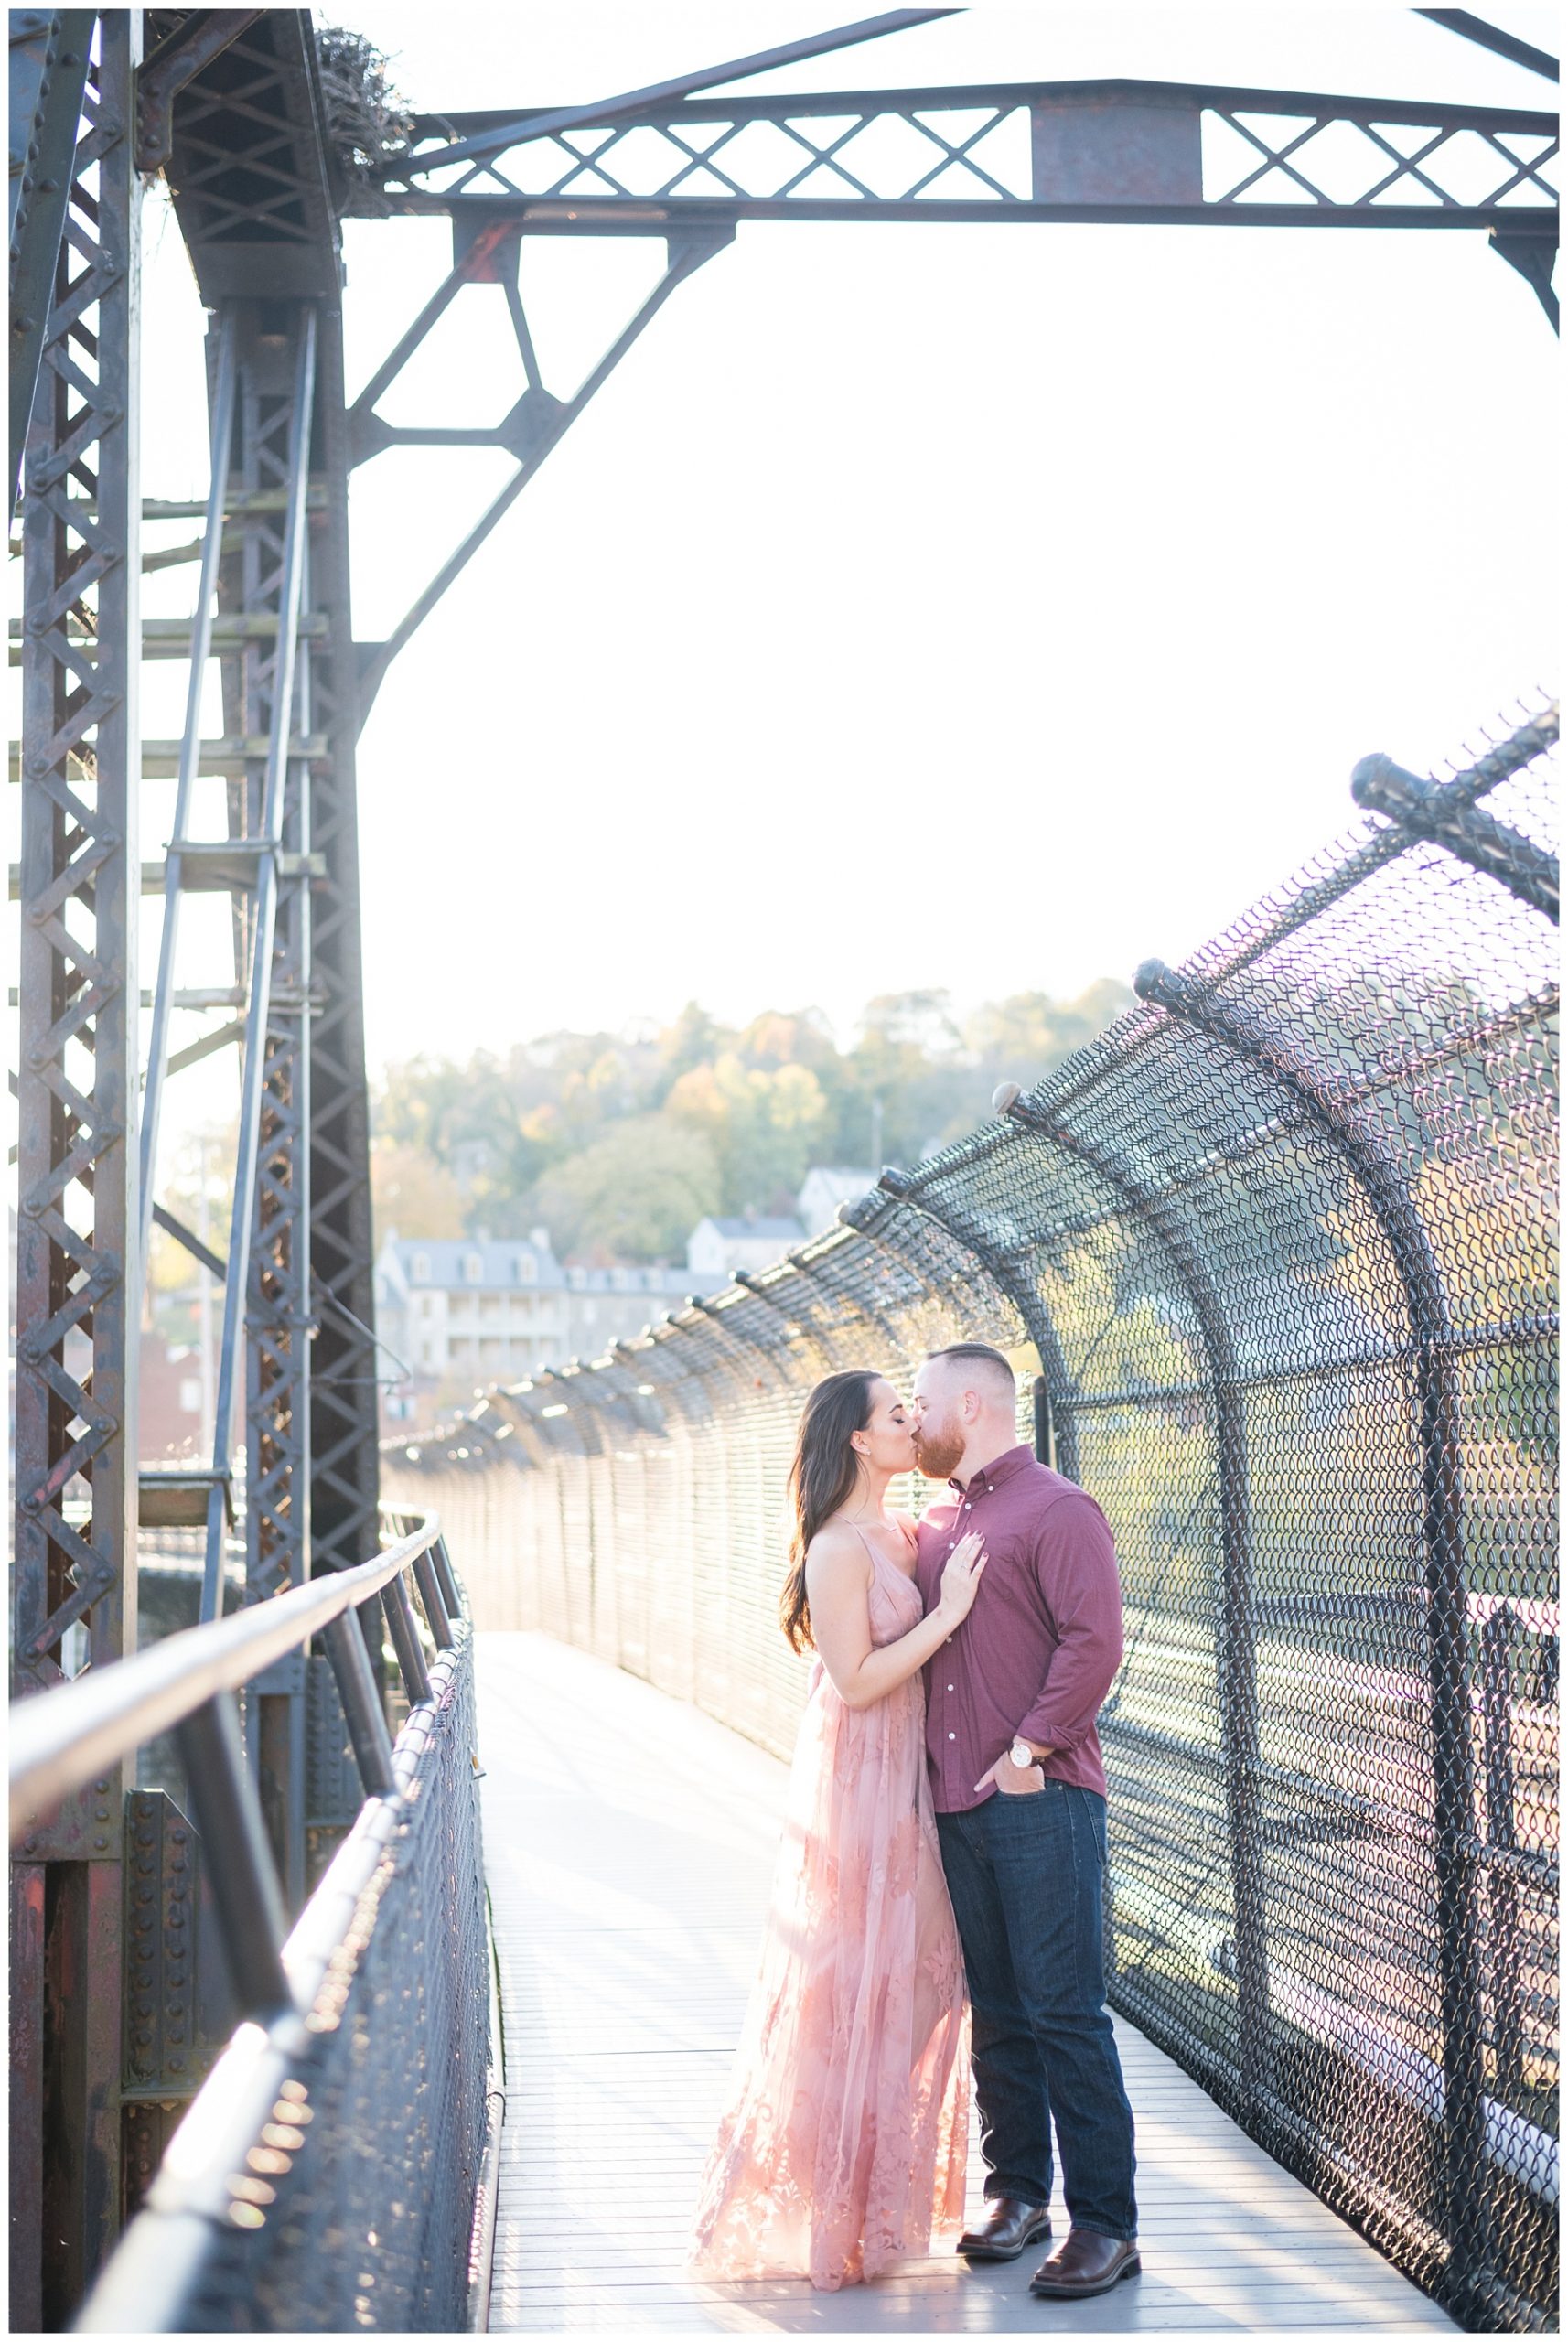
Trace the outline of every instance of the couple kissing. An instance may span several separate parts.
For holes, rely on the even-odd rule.
[[[688,2266],[713,2280],[803,2275],[827,2291],[875,2278],[896,2261],[953,2245],[969,2261],[1009,2260],[1052,2240],[1053,2127],[1070,2227],[1034,2272],[1032,2294],[1069,2300],[1102,2293],[1138,2270],[1133,2122],[1103,1992],[1102,1925],[1106,1788],[1095,1723],[1122,1657],[1122,1598],[1111,1531],[1097,1504],[1018,1442],[1014,1369],[988,1344],[961,1341],[925,1359],[908,1405],[889,1380],[868,1369],[835,1372],[812,1389],[803,1413],[789,1482],[794,1520],[780,1623],[796,1650],[815,1650],[758,1970],[717,2133],[703,2178]],[[987,2175],[983,2221],[963,2230],[972,2065]],[[886,1505],[891,1483],[912,1468],[946,1488],[918,1520]]]

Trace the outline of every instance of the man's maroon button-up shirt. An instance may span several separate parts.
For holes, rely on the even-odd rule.
[[[959,1812],[999,1792],[974,1789],[1018,1735],[1053,1749],[1043,1764],[1046,1775],[1105,1794],[1106,1784],[1096,1727],[1097,1713],[1114,1679],[1122,1653],[1121,1591],[1111,1531],[1098,1505],[1079,1487],[1041,1465],[1023,1445],[1010,1450],[926,1512],[918,1526],[917,1580],[928,1614],[939,1597],[941,1573],[955,1544],[972,1530],[982,1534],[988,1557],[973,1607],[925,1669],[928,1697],[927,1741],[935,1810]]]

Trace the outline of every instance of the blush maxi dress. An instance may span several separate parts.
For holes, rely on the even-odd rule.
[[[688,2267],[704,2280],[804,2275],[824,2291],[874,2278],[893,2262],[954,2241],[962,2223],[968,2134],[968,2016],[961,1955],[943,1873],[926,1767],[924,1683],[918,1671],[870,1707],[849,1709],[816,1661],[793,1760],[785,1823],[757,1972],[721,2121],[702,2182]],[[874,1565],[869,1597],[872,1643],[897,1640],[921,1620],[922,1600],[911,1578],[862,1535]]]

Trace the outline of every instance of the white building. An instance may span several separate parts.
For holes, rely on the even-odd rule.
[[[687,1270],[662,1266],[565,1267],[554,1258],[546,1230],[537,1228],[528,1240],[405,1240],[390,1231],[378,1254],[375,1275],[376,1319],[389,1419],[413,1422],[422,1412],[421,1398],[470,1392],[475,1387],[516,1380],[578,1356],[591,1359],[682,1303],[691,1291],[710,1289]]]
[[[748,1216],[742,1218],[704,1218],[693,1230],[687,1243],[687,1264],[693,1290],[708,1290],[732,1277],[736,1270],[758,1271],[770,1265],[783,1254],[804,1241],[807,1230],[796,1218]]]
[[[808,1170],[797,1200],[800,1218],[808,1237],[822,1233],[834,1224],[840,1204],[855,1201],[875,1187],[880,1174],[873,1168],[814,1166]]]

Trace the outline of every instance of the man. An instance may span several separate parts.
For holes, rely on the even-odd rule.
[[[1011,2260],[1050,2232],[1053,2119],[1071,2229],[1035,2272],[1032,2294],[1072,2300],[1102,2293],[1138,2270],[1133,2121],[1104,1994],[1101,1928],[1106,1787],[1095,1722],[1122,1655],[1121,1598],[1112,1534],[1097,1504],[1017,1441],[1014,1371],[998,1350],[968,1341],[930,1355],[915,1380],[913,1401],[918,1461],[925,1477],[950,1480],[953,1491],[919,1523],[918,1580],[929,1613],[949,1553],[970,1530],[983,1534],[987,1569],[972,1610],[928,1665],[928,1755],[946,1875],[961,1939],[972,2010],[972,2056],[987,2176],[988,2216],[957,2248],[972,2260]]]

